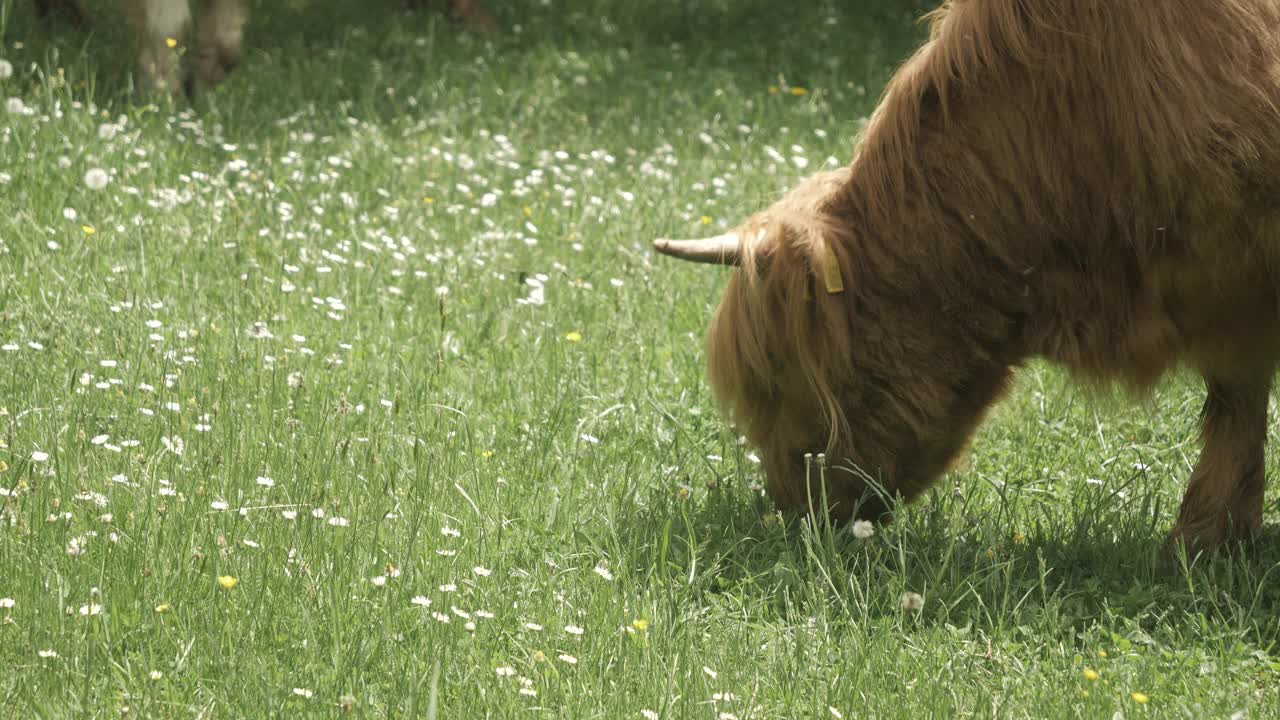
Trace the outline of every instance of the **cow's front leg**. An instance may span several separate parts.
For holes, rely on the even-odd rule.
[[[186,36],[191,22],[191,16],[187,0],[129,0],[129,18],[139,33],[141,67],[155,89],[175,94],[181,90],[178,47]]]
[[[1264,450],[1270,381],[1268,377],[1250,382],[1207,380],[1208,392],[1202,415],[1202,452],[1192,474],[1171,539],[1185,541],[1191,550],[1207,549],[1230,540],[1245,538],[1261,528],[1264,492]]]
[[[197,30],[199,37],[196,53],[188,80],[187,90],[189,95],[195,86],[212,86],[221,82],[240,60],[243,29],[246,19],[246,14],[241,0],[206,0]]]

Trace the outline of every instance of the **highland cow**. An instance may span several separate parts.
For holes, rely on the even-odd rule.
[[[824,492],[833,519],[875,518],[887,510],[883,497],[866,491],[871,482],[909,501],[920,494],[954,462],[1019,365],[1035,356],[1055,361],[1084,381],[1146,390],[1177,364],[1196,370],[1208,385],[1202,420],[1203,450],[1189,482],[1172,536],[1199,548],[1246,536],[1262,526],[1267,408],[1272,376],[1280,360],[1280,0],[951,0],[931,15],[930,39],[891,79],[848,168],[814,176],[728,235],[693,241],[656,240],[656,250],[687,259],[736,265],[709,331],[709,378],[720,400],[764,455],[769,492],[779,505],[803,511]],[[812,449],[832,456],[825,489],[806,482],[803,456]]]

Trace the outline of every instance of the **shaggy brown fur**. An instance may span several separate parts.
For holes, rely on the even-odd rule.
[[[827,478],[831,515],[840,520],[879,515],[885,506],[864,493],[869,478],[909,500],[919,494],[954,462],[1018,364],[1035,355],[1057,361],[1088,382],[1117,381],[1141,392],[1180,362],[1202,373],[1209,390],[1203,416],[1203,453],[1193,472],[1173,536],[1210,546],[1259,528],[1263,504],[1263,446],[1270,384],[1280,353],[1280,0],[951,0],[932,15],[931,40],[893,76],[849,168],[811,178],[739,229],[741,266],[729,282],[708,339],[710,377],[716,392],[765,455],[770,493],[784,506],[804,510],[817,488],[806,487],[802,453],[825,449],[840,470]],[[846,291],[831,295],[822,288],[822,263],[838,261]]]

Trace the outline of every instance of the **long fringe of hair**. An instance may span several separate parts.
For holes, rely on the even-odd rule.
[[[779,399],[799,389],[811,396],[829,431],[829,445],[849,426],[835,385],[846,372],[853,340],[849,331],[849,309],[842,294],[829,291],[826,279],[833,271],[840,279],[852,277],[850,226],[826,206],[836,189],[848,181],[848,169],[817,174],[765,212],[744,223],[741,267],[730,279],[708,337],[709,375],[720,402],[736,417],[747,420],[775,416]],[[748,425],[748,435],[758,435],[762,430],[757,422],[754,434]],[[798,383],[800,387],[784,387],[786,382]],[[759,445],[764,439],[751,437]]]

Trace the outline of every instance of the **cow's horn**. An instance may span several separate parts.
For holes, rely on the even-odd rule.
[[[694,262],[737,266],[741,261],[741,241],[739,235],[734,232],[723,235],[703,239],[687,240],[658,239],[654,241],[654,247],[658,252],[678,258]]]

